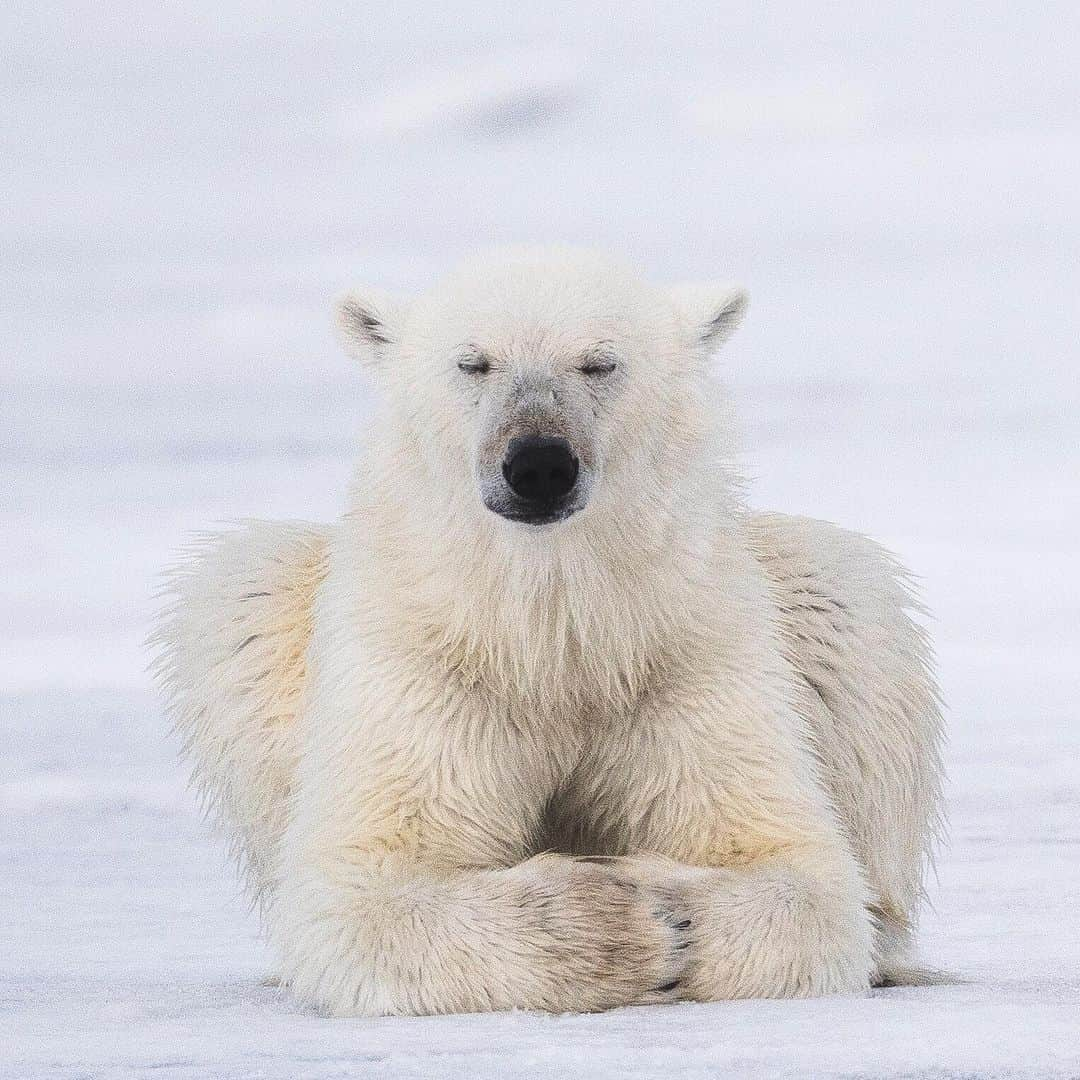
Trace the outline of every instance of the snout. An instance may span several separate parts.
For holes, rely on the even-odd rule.
[[[564,437],[535,436],[513,438],[509,443],[501,466],[502,475],[513,501],[505,506],[491,507],[504,516],[530,524],[542,524],[558,520],[574,511],[574,492],[579,476],[579,461],[570,444]]]

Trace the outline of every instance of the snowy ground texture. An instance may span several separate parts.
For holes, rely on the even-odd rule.
[[[1080,290],[1078,17],[1076,5],[632,4],[592,12],[568,0],[536,5],[278,5],[271,23],[256,5],[209,5],[19,4],[4,11],[0,196],[0,472],[4,614],[0,640],[0,1078],[255,1077],[1080,1077],[1080,591],[1076,574],[1080,520]],[[737,276],[752,288],[753,311],[727,354],[755,505],[831,518],[877,535],[923,575],[949,708],[951,843],[942,853],[923,932],[923,959],[961,974],[966,983],[814,1001],[671,1006],[584,1017],[519,1015],[334,1022],[303,1013],[261,980],[268,960],[217,843],[200,822],[142,663],[154,576],[189,530],[243,515],[329,518],[338,512],[369,390],[330,342],[327,298],[352,278],[407,291],[479,244],[550,238],[616,248],[665,277]]]

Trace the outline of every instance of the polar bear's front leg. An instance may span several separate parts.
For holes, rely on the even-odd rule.
[[[704,1001],[755,998],[807,997],[861,991],[869,988],[872,965],[872,923],[862,901],[859,877],[842,853],[809,849],[772,854],[739,869],[705,868],[653,858],[629,859],[623,869],[642,883],[653,882],[675,887],[686,901],[693,925],[690,961],[680,992],[681,998]]]
[[[494,1011],[518,1008],[557,1011],[595,1011],[619,1005],[674,1000],[686,961],[687,917],[670,890],[639,884],[616,869],[558,856],[539,856],[507,869],[441,871],[392,856],[342,858],[308,870],[285,885],[276,901],[271,930],[281,952],[284,980],[298,999],[330,1015],[394,1015]]]
[[[692,907],[697,920],[698,946],[684,996],[705,1000],[757,997],[804,997],[868,990],[872,965],[872,923],[862,901],[861,884],[847,860],[818,848],[766,857],[744,869],[699,871]]]

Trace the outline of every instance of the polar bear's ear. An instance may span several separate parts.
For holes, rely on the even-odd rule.
[[[394,337],[399,305],[389,295],[377,290],[365,289],[353,289],[340,295],[334,304],[335,320],[338,337],[346,353],[366,366],[375,366],[381,360]]]
[[[710,282],[706,283],[690,283],[674,286],[671,292],[677,306],[684,314],[706,356],[711,358],[724,342],[728,340],[741,322],[747,308],[749,299],[746,290],[741,286],[735,284]]]

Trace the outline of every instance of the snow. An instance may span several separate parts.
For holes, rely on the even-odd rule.
[[[1075,567],[1080,459],[1077,161],[1076,9],[1062,5],[871,5],[631,4],[617,13],[559,0],[539,8],[479,3],[464,11],[404,0],[355,10],[282,4],[272,23],[252,4],[188,9],[73,3],[7,12],[0,234],[0,466],[4,620],[0,631],[0,1077],[642,1076],[1080,1077],[1080,728],[1080,594]],[[600,244],[628,252],[662,277],[738,277],[750,284],[754,306],[722,365],[741,414],[754,503],[833,519],[878,536],[923,575],[949,707],[950,843],[941,853],[922,936],[923,957],[966,981],[815,1001],[682,1005],[580,1017],[523,1015],[334,1022],[306,1014],[261,980],[269,961],[217,842],[200,821],[142,664],[155,575],[189,531],[243,516],[331,518],[338,511],[371,392],[330,341],[327,298],[353,278],[407,291],[479,244],[536,238]]]

